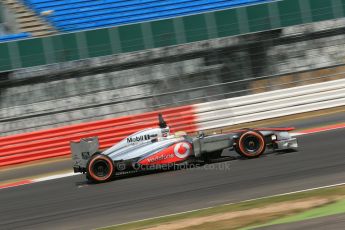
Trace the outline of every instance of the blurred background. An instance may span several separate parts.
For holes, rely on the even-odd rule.
[[[136,114],[159,109],[210,101],[342,78],[345,69],[344,0],[326,1],[322,0],[244,1],[206,1],[202,0],[136,1],[104,0],[100,1],[80,0],[69,1],[37,0],[1,0],[0,7],[0,118],[2,136],[132,114]]]

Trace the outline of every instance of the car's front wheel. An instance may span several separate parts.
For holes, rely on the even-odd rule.
[[[264,153],[266,146],[265,140],[263,135],[260,133],[256,131],[252,130],[248,130],[241,134],[239,138],[236,141],[235,149],[238,154],[246,158],[256,158],[260,156]]]
[[[93,156],[90,160],[87,165],[87,173],[86,178],[94,182],[105,182],[111,179],[112,179],[115,170],[113,162],[109,157],[105,155],[98,154]]]

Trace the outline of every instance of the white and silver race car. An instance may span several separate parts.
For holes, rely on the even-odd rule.
[[[156,169],[162,166],[168,166],[180,164],[192,164],[196,162],[212,163],[226,158],[222,157],[222,153],[224,149],[234,150],[241,156],[245,158],[256,158],[262,155],[268,147],[274,151],[296,150],[298,146],[297,139],[290,136],[289,132],[294,128],[268,128],[246,129],[238,130],[227,133],[210,135],[205,135],[202,133],[195,137],[190,136],[183,132],[178,132],[172,135],[169,128],[161,115],[159,115],[159,120],[158,127],[154,128],[144,129],[129,136],[103,152],[99,151],[99,143],[97,137],[87,138],[82,139],[78,142],[71,142],[71,148],[74,172],[86,174],[86,178],[94,182],[104,182],[113,179],[118,173],[129,172],[135,172],[148,169]]]

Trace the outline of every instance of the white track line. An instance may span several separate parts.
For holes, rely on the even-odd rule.
[[[47,181],[57,179],[73,176],[77,175],[73,172],[69,172],[69,173],[58,174],[50,176],[40,178],[31,180],[35,183],[38,182],[40,182]]]
[[[8,188],[16,187],[26,185],[35,183],[40,182],[52,180],[57,179],[64,178],[72,176],[76,176],[77,175],[73,172],[67,172],[69,173],[65,173],[48,176],[34,179],[23,179],[23,180],[10,183],[2,185],[0,185],[0,190]]]

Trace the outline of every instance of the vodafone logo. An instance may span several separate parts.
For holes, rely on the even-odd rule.
[[[190,151],[190,145],[184,142],[185,143],[178,143],[174,148],[174,152],[175,156],[181,159],[185,158],[189,155]]]

